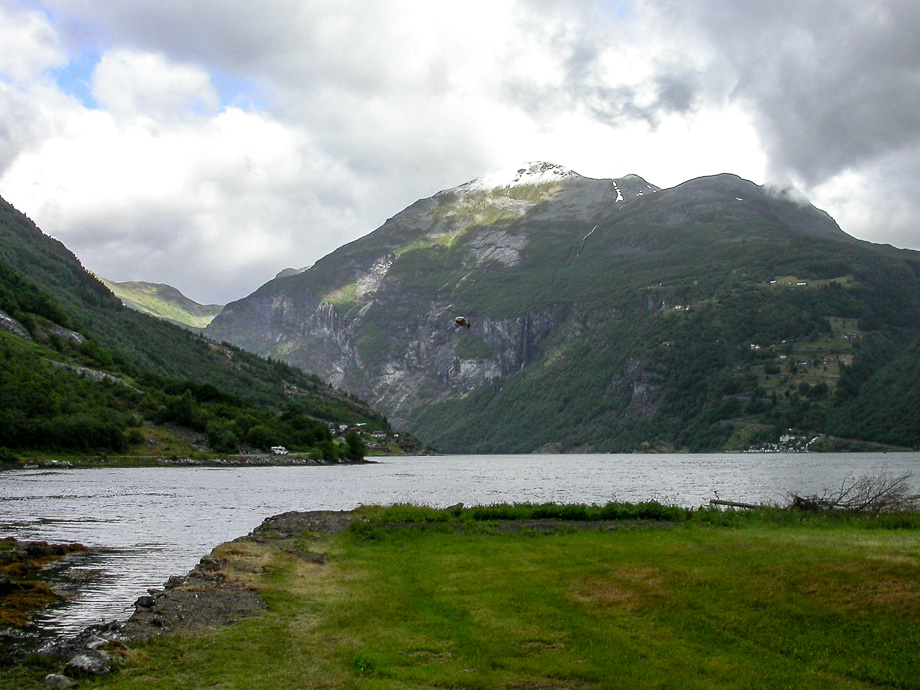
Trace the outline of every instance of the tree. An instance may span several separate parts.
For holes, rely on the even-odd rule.
[[[253,427],[248,431],[246,441],[252,446],[261,450],[265,451],[271,448],[275,443],[275,439],[269,429],[263,425],[258,425]]]
[[[345,440],[346,446],[345,457],[349,460],[355,461],[364,459],[366,452],[366,448],[364,443],[360,436],[357,432],[351,432],[345,436]]]

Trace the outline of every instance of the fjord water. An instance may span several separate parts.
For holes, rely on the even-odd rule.
[[[68,566],[80,584],[66,604],[53,608],[35,621],[44,634],[70,634],[89,624],[129,617],[134,600],[149,588],[161,587],[170,575],[185,574],[216,545],[247,534],[267,517],[291,510],[342,510],[370,504],[411,503],[442,507],[462,502],[468,506],[508,502],[605,503],[612,500],[634,502],[652,500],[694,508],[716,497],[747,502],[781,502],[789,492],[809,494],[836,487],[849,478],[886,471],[898,475],[910,472],[920,482],[920,453],[867,454],[774,454],[445,456],[380,458],[372,464],[316,467],[86,469],[82,470],[19,470],[0,473],[0,536],[56,542],[81,542],[100,551],[74,560]]]

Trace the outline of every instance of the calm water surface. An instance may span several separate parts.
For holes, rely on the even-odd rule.
[[[363,504],[414,503],[442,507],[460,502],[470,506],[503,502],[555,502],[604,503],[611,500],[636,502],[652,499],[689,507],[701,506],[716,497],[749,502],[782,501],[788,492],[813,493],[838,486],[846,478],[886,470],[898,475],[910,471],[920,481],[920,453],[884,454],[749,454],[457,456],[385,458],[368,465],[325,467],[86,469],[82,470],[19,470],[0,473],[0,535],[23,539],[81,543],[103,549],[92,557],[78,558],[69,567],[81,575],[81,587],[66,604],[53,609],[36,622],[44,632],[68,635],[91,623],[129,617],[134,600],[174,574],[185,574],[216,545],[248,533],[266,517],[290,510],[351,509]]]

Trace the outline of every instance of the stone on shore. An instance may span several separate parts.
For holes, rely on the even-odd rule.
[[[96,650],[86,650],[71,658],[68,662],[65,669],[69,676],[74,677],[83,677],[104,675],[109,673],[111,669],[111,658],[104,652]]]
[[[73,680],[63,675],[57,674],[49,674],[44,678],[43,689],[46,690],[62,690],[73,687],[77,684]]]

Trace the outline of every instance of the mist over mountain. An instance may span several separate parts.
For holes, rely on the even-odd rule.
[[[277,277],[247,297],[227,305],[205,331],[210,336],[297,365],[363,397],[425,441],[445,450],[464,452],[699,450],[758,447],[790,435],[824,435],[907,446],[920,444],[920,413],[910,397],[886,394],[881,380],[914,381],[907,355],[920,334],[920,253],[857,241],[794,190],[763,187],[729,174],[698,178],[664,190],[636,175],[592,180],[553,163],[534,163],[481,178],[416,202],[364,237],[337,249],[303,272]],[[871,421],[861,407],[872,399],[891,412]],[[456,316],[465,316],[471,328],[455,328]]]

